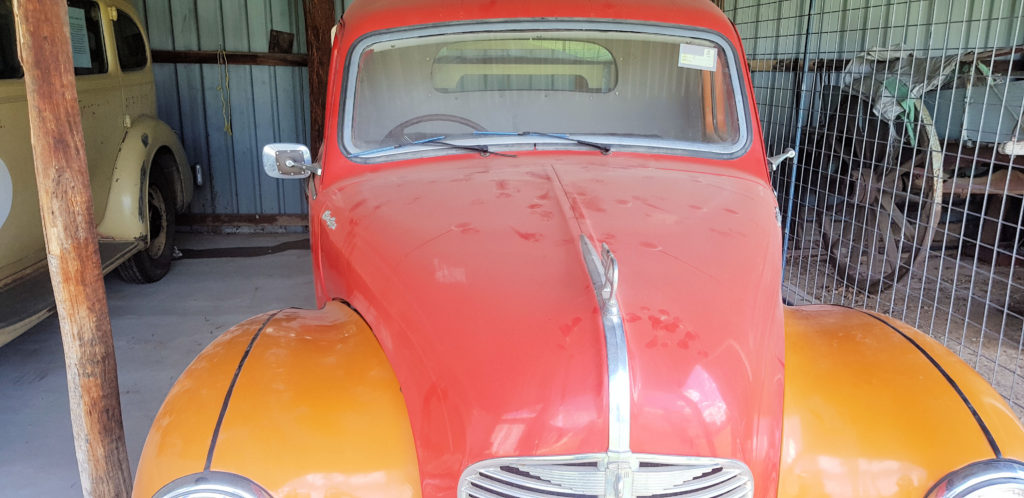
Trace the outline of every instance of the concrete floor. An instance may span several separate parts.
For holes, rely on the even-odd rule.
[[[107,275],[106,285],[116,351],[128,456],[134,472],[150,425],[162,401],[177,377],[199,351],[230,326],[261,312],[291,306],[310,308],[315,306],[309,250],[289,250],[275,254],[253,257],[182,259],[175,261],[170,273],[159,282],[142,286],[124,283],[115,274]],[[68,408],[67,387],[57,316],[50,317],[0,350],[0,496],[81,496]],[[178,246],[184,250],[244,246],[268,246],[304,238],[306,234],[257,235],[209,235],[179,234]]]

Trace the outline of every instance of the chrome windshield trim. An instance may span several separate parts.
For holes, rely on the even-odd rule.
[[[580,234],[581,252],[597,298],[601,312],[606,345],[608,382],[609,418],[609,453],[628,453],[630,449],[630,421],[631,387],[625,331],[616,295],[618,280],[618,262],[606,244],[602,244],[600,256],[586,235]]]
[[[739,126],[737,141],[726,144],[697,143],[666,139],[618,138],[607,143],[630,152],[668,153],[686,156],[730,159],[744,155],[752,144],[753,130],[752,113],[747,110],[752,104],[748,101],[739,52],[729,39],[717,31],[701,27],[648,22],[637,20],[585,18],[547,18],[542,19],[487,19],[401,27],[363,34],[352,44],[346,56],[342,86],[342,98],[337,140],[344,155],[356,162],[367,162],[444,155],[452,152],[425,147],[402,154],[373,154],[369,156],[352,156],[363,152],[353,144],[352,129],[355,95],[355,83],[359,69],[360,55],[372,44],[389,41],[442,35],[480,33],[484,32],[566,30],[626,33],[655,34],[695,38],[713,42],[722,48],[728,64]],[[579,135],[574,136],[602,137],[607,140],[609,135]],[[574,148],[569,144],[564,144],[565,148]]]

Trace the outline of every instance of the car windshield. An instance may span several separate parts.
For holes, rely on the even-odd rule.
[[[467,152],[464,148],[438,147],[436,142],[487,145],[493,150],[536,148],[589,148],[603,151],[649,149],[678,153],[732,154],[744,147],[748,135],[732,50],[715,35],[659,27],[633,31],[637,26],[615,24],[614,31],[605,24],[599,29],[538,29],[534,22],[532,29],[462,27],[466,32],[440,32],[438,28],[370,36],[356,45],[351,59],[341,140],[350,156],[368,158],[407,153],[426,155]]]

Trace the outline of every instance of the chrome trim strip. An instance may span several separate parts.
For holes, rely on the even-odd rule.
[[[605,335],[607,360],[609,413],[609,453],[628,453],[630,449],[630,420],[631,386],[625,333],[616,295],[618,280],[618,262],[606,244],[602,244],[600,257],[588,238],[581,233],[580,238],[581,252],[599,304],[602,316],[602,323]]]
[[[271,493],[253,481],[243,476],[229,472],[211,471],[206,471],[190,475],[179,478],[164,486],[154,494],[154,498],[187,498],[197,496],[214,496],[228,498],[272,498]]]
[[[972,495],[988,487],[1003,491],[1019,491],[1024,489],[1024,463],[1016,460],[998,458],[975,462],[967,465],[948,474],[937,482],[927,493],[926,498],[961,498]]]

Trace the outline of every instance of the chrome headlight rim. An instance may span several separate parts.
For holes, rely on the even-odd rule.
[[[1024,462],[1012,459],[996,458],[972,463],[951,472],[938,481],[926,494],[926,498],[963,498],[988,488],[1008,485],[1015,486],[1024,491]]]
[[[216,497],[229,498],[273,498],[269,492],[257,483],[243,476],[229,472],[213,471],[205,471],[176,479],[164,486],[154,494],[154,498],[212,498]]]

